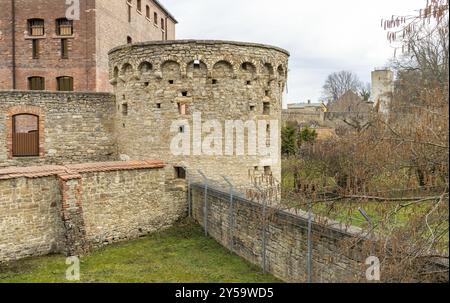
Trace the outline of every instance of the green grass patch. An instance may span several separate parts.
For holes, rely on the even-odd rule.
[[[111,245],[96,251],[89,255],[82,258],[80,266],[81,278],[80,282],[97,283],[210,283],[268,283],[281,281],[270,275],[262,273],[262,270],[225,249],[213,239],[205,237],[201,228],[192,221],[184,221],[169,229],[138,240]],[[65,278],[65,273],[68,267],[65,263],[66,257],[58,255],[53,255],[22,260],[0,266],[0,283],[14,282],[21,283],[40,283],[68,282]]]

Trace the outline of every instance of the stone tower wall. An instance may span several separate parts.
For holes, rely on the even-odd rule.
[[[116,117],[115,121],[118,149],[122,158],[135,160],[152,158],[164,160],[172,170],[176,166],[185,167],[190,171],[202,170],[209,177],[229,176],[233,182],[241,184],[249,181],[249,175],[271,171],[279,181],[281,175],[280,134],[283,91],[286,83],[287,67],[289,54],[284,50],[274,47],[255,44],[235,42],[178,40],[174,41],[135,44],[114,49],[110,53],[110,81],[114,86],[117,99]],[[208,134],[207,125],[203,124],[203,136],[195,138],[192,133],[200,128],[193,124],[193,113],[201,114],[202,122],[218,122],[223,130],[220,140],[225,146],[225,121],[229,120],[252,121],[256,123],[261,120],[269,121],[274,120],[280,125],[276,128],[272,125],[266,132],[276,132],[277,143],[279,148],[270,157],[250,155],[246,147],[244,156],[228,156],[224,154],[225,148],[220,149],[222,153],[194,155],[194,147],[206,141]],[[170,132],[173,121],[185,120],[189,124],[185,130],[191,133],[190,155],[174,155],[169,147],[177,132]],[[187,108],[186,115],[180,108]]]

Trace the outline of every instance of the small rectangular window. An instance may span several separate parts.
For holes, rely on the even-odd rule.
[[[73,79],[74,78],[65,76],[66,77],[58,77],[57,80],[57,90],[60,91],[73,91]]]
[[[132,20],[131,15],[131,5],[128,1],[127,3],[128,18],[128,22],[131,23]]]
[[[146,16],[149,20],[150,18],[150,8],[147,4],[146,9]]]
[[[123,116],[127,116],[128,114],[128,105],[127,103],[123,103],[122,106],[122,114]]]
[[[165,23],[163,18],[161,18],[161,25],[160,25],[162,30],[164,31],[165,29]]]
[[[61,39],[61,58],[63,59],[67,59],[69,58],[69,54],[68,39]]]
[[[45,78],[41,77],[30,77],[29,79],[28,77],[29,90],[45,90]]]
[[[142,10],[142,1],[141,0],[137,0],[137,11],[141,12]]]
[[[40,19],[32,19],[28,21],[28,31],[30,36],[44,36],[45,31],[44,30],[44,20]]]
[[[174,167],[175,171],[175,177],[178,179],[186,179],[186,169],[182,167]]]
[[[180,116],[181,115],[187,115],[189,110],[187,104],[184,104],[178,103],[178,108]]]
[[[32,42],[32,58],[35,59],[39,59],[39,40],[37,39],[33,39]]]
[[[158,15],[155,11],[154,16],[154,24],[157,25],[158,25]]]
[[[264,102],[263,105],[263,115],[270,115],[270,103],[268,102]]]
[[[269,175],[271,175],[272,171],[271,172],[271,167],[269,166],[265,166],[264,169],[264,174],[268,176]]]
[[[61,19],[57,19],[56,22],[56,29],[57,35],[64,36],[71,36],[73,33],[73,22],[74,21],[63,18]]]

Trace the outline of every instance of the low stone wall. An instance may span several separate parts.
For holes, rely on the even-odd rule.
[[[179,219],[185,216],[187,207],[184,186],[175,187],[171,184],[166,183],[164,164],[158,161],[131,161],[129,162],[110,162],[100,163],[1,169],[0,174],[0,262],[47,254],[64,252],[68,255],[81,255],[93,248],[119,241],[136,238],[170,226]]]
[[[303,283],[308,281],[308,244],[308,220],[306,216],[297,215],[267,207],[266,214],[266,233],[263,237],[264,218],[262,205],[234,196],[233,208],[230,212],[230,195],[210,188],[208,192],[208,212],[207,228],[209,235],[220,243],[240,256],[261,267],[264,261],[263,240],[265,236],[265,262],[266,270],[284,281]],[[355,229],[347,231],[338,227],[324,228],[318,224],[313,224],[312,231],[314,236],[312,269],[312,282],[352,282],[362,280],[365,276],[366,267],[364,263],[365,257],[359,255],[358,244],[350,254],[343,254],[340,244],[347,240],[356,236],[361,236],[360,230]],[[204,188],[200,185],[193,185],[191,190],[192,216],[204,227]],[[234,214],[231,220],[230,213]]]
[[[113,161],[118,159],[117,155],[114,132],[114,122],[111,118],[115,113],[115,98],[113,94],[103,93],[56,92],[21,91],[0,91],[0,167],[52,164],[61,165],[71,163],[80,163],[102,161]],[[39,117],[39,156],[33,157],[14,157],[12,150],[13,117],[20,114],[29,114]]]

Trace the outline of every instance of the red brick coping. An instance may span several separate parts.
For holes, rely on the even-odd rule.
[[[165,164],[161,161],[140,160],[138,161],[108,162],[85,163],[81,164],[73,164],[61,166],[55,165],[38,166],[28,167],[12,167],[4,169],[0,169],[0,180],[12,179],[21,177],[30,178],[35,178],[51,176],[59,176],[62,180],[77,179],[81,178],[81,173],[98,172],[103,172],[123,170],[151,169],[158,168],[164,168]]]

